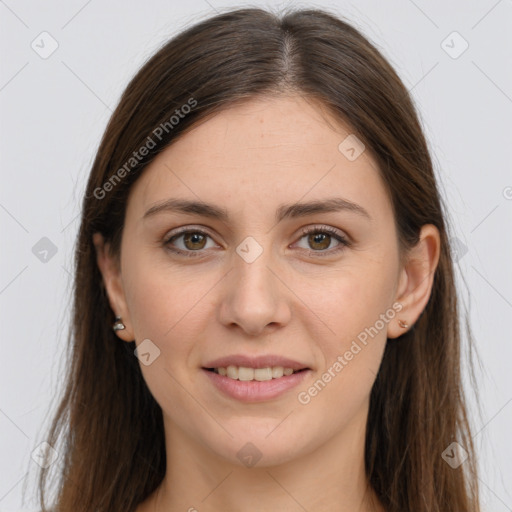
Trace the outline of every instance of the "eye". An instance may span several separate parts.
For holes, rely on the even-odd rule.
[[[340,231],[328,226],[313,226],[303,229],[299,241],[305,239],[308,246],[301,248],[309,251],[309,255],[316,256],[327,256],[339,252],[350,245],[349,241]],[[199,257],[204,255],[204,249],[210,249],[218,246],[213,241],[209,233],[200,229],[191,227],[182,229],[176,233],[170,235],[164,240],[163,245],[170,251],[176,254],[188,257]],[[208,246],[208,239],[211,239],[213,245]],[[335,244],[333,248],[333,241]]]
[[[207,239],[212,237],[207,232],[197,229],[182,229],[180,232],[169,237],[164,241],[164,245],[173,252],[187,256],[195,257],[200,255],[201,250],[211,248],[211,246],[207,246]],[[175,244],[176,240],[179,242]]]
[[[350,244],[346,237],[340,232],[332,227],[324,226],[313,226],[303,230],[300,240],[305,239],[308,246],[303,248],[310,251],[310,254],[317,256],[331,255],[342,250]],[[336,242],[333,249],[331,243]]]

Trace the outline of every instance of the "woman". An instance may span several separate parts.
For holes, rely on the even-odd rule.
[[[353,26],[320,10],[299,10],[280,16],[258,9],[240,9],[205,20],[174,37],[145,64],[128,86],[106,130],[89,177],[76,252],[72,351],[66,390],[47,440],[60,451],[62,466],[55,511],[377,511],[479,511],[476,465],[461,382],[459,320],[447,228],[426,142],[408,92],[385,58]],[[42,509],[47,474],[43,469],[40,480]]]

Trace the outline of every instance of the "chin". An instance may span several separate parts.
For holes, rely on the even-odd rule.
[[[307,431],[305,426],[294,425],[290,422],[287,429],[277,421],[260,420],[256,421],[246,418],[240,421],[236,428],[231,424],[225,427],[233,436],[223,435],[214,439],[203,440],[216,455],[224,459],[231,464],[243,467],[256,468],[273,467],[288,463],[308,452],[313,442],[304,438],[304,431]]]

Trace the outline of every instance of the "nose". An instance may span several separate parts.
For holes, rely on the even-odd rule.
[[[245,333],[251,336],[256,336],[273,331],[285,325],[290,321],[291,315],[288,290],[279,277],[279,272],[270,255],[270,251],[265,251],[254,261],[249,263],[237,255],[234,255],[234,266],[223,281],[222,299],[219,307],[218,318],[221,323],[230,328],[238,327]]]

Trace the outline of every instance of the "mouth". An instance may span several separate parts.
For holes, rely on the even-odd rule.
[[[253,381],[263,382],[278,379],[309,370],[309,368],[294,369],[289,367],[277,366],[269,366],[260,368],[256,368],[241,366],[230,365],[226,367],[204,368],[205,370],[233,380],[244,381],[248,382]]]
[[[229,365],[227,366],[203,367],[202,370],[208,381],[222,396],[241,402],[250,403],[260,403],[280,399],[291,399],[289,393],[312,374],[312,370],[308,368],[291,368],[287,366],[266,366],[259,368],[254,368],[247,366],[239,366]]]

